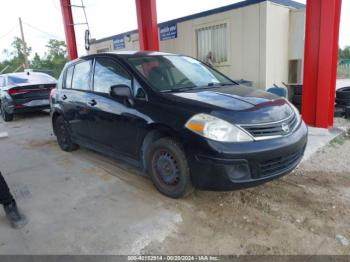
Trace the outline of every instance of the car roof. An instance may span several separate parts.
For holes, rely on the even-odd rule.
[[[121,56],[154,56],[171,55],[178,55],[176,54],[164,52],[154,51],[111,51],[106,53],[113,54]]]
[[[46,75],[51,76],[45,73],[39,72],[14,72],[16,73],[12,73],[0,74],[0,76],[15,76],[19,77],[28,76],[28,74],[31,75]]]
[[[7,78],[7,84],[10,85],[24,85],[42,83],[55,83],[58,81],[52,76],[44,73],[38,72],[18,72],[14,73],[9,73],[0,75],[0,77],[5,77],[6,80]]]
[[[142,57],[147,56],[180,56],[181,54],[168,53],[164,52],[152,51],[111,51],[109,52],[104,52],[91,54],[79,57],[66,63],[66,67],[76,63],[79,61],[93,58],[97,56],[116,56],[120,58]]]
[[[112,51],[110,52],[106,52],[94,54],[83,56],[77,59],[77,60],[81,59],[85,59],[92,58],[96,56],[104,55],[108,55],[122,57],[128,58],[130,57],[134,57],[153,56],[170,56],[168,55],[175,56],[180,54],[166,53],[167,52],[150,51]]]

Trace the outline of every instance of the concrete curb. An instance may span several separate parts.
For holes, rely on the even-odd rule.
[[[344,122],[342,118],[338,121],[342,123],[335,123],[335,127],[330,129],[317,128],[313,127],[308,127],[309,132],[308,139],[308,143],[302,161],[303,162],[307,160],[315,153],[320,149],[326,146],[333,140],[337,137],[338,137],[345,134],[350,127],[350,122]]]

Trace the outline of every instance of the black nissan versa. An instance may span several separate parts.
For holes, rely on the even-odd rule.
[[[260,184],[291,172],[299,163],[303,155],[307,141],[307,128],[301,119],[298,112],[287,100],[259,90],[239,85],[219,72],[192,58],[186,56],[154,52],[123,52],[91,55],[72,61],[66,65],[58,81],[57,89],[51,91],[51,111],[53,127],[59,146],[66,151],[75,150],[80,145],[102,152],[111,156],[126,159],[139,164],[150,176],[157,189],[162,193],[170,197],[177,198],[185,195],[191,191],[192,187],[211,190],[231,190]]]

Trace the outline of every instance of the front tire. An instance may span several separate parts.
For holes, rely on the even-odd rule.
[[[55,132],[57,139],[57,141],[60,147],[63,151],[70,152],[75,150],[78,149],[78,145],[74,143],[73,142],[70,133],[69,129],[66,122],[62,116],[58,116],[55,121],[54,124]]]
[[[4,107],[5,106],[1,106],[0,108],[1,114],[2,119],[6,122],[9,122],[13,120],[14,118],[14,114],[11,114],[7,113]]]
[[[193,190],[190,177],[190,172],[185,154],[184,153],[181,146],[175,141],[169,138],[161,138],[150,145],[147,151],[146,156],[148,171],[153,182],[158,191],[167,196],[173,198],[178,198],[183,197],[191,193]]]

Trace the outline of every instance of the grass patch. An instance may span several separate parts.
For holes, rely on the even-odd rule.
[[[334,138],[334,139],[330,141],[330,145],[332,146],[343,145],[345,143],[346,137],[343,135],[341,135]],[[349,135],[349,131],[348,129],[348,133]]]

